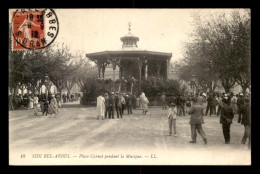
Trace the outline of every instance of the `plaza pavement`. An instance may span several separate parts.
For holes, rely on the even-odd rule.
[[[9,112],[9,144],[10,152],[17,156],[21,153],[43,151],[59,152],[63,153],[68,152],[77,154],[79,153],[99,153],[112,152],[136,154],[141,154],[150,159],[139,161],[117,161],[117,164],[153,164],[163,164],[167,165],[171,164],[220,164],[224,165],[233,164],[250,164],[251,151],[247,146],[240,143],[244,129],[242,125],[237,123],[237,114],[235,117],[231,129],[231,144],[224,144],[224,141],[219,117],[213,116],[205,116],[203,127],[208,139],[208,145],[204,144],[202,138],[197,134],[197,144],[190,144],[190,133],[189,116],[182,117],[177,117],[177,131],[178,137],[170,136],[165,136],[168,132],[168,122],[165,110],[157,107],[149,109],[148,115],[142,115],[142,110],[133,110],[133,115],[124,115],[122,119],[113,119],[97,120],[96,111],[96,107],[89,107],[81,106],[77,103],[64,104],[59,110],[59,115],[55,118],[49,118],[45,116],[33,116],[33,110],[18,110]],[[151,154],[155,154],[158,161],[151,159]],[[95,164],[94,160],[86,162]]]

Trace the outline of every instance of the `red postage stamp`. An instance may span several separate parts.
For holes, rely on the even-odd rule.
[[[41,9],[37,10],[37,9],[32,10],[30,9],[26,10],[22,9],[24,10],[16,10],[13,14],[12,24],[13,38],[13,42],[12,44],[13,50],[36,49],[41,49],[46,47],[52,43],[55,39],[57,36],[59,30],[59,26],[58,19],[55,13],[52,9]]]

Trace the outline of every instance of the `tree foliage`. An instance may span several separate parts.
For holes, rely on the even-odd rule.
[[[250,86],[250,29],[251,24],[250,21],[250,14],[248,11],[234,10],[229,14],[223,12],[211,14],[208,19],[202,21],[202,17],[198,14],[194,14],[194,26],[195,28],[192,34],[192,41],[186,44],[186,54],[184,59],[180,65],[180,78],[187,80],[194,74],[201,87],[206,88],[211,87],[211,82],[219,79],[226,92],[230,92],[236,81],[244,90]]]
[[[13,88],[17,87],[20,88],[25,88],[33,92],[39,91],[41,87],[45,84],[45,79],[46,75],[49,76],[50,80],[57,88],[60,93],[62,89],[69,87],[68,83],[72,79],[72,83],[76,83],[72,77],[79,67],[79,64],[72,61],[73,55],[69,51],[67,47],[62,46],[61,48],[48,47],[43,50],[35,50],[9,51],[9,76],[10,74],[9,83],[10,87]]]

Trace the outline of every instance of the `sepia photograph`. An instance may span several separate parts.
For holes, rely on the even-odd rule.
[[[118,8],[96,9],[87,8],[77,9],[47,8],[13,9],[9,8],[8,86],[9,106],[8,126],[9,138],[9,165],[15,166],[32,165],[196,165],[251,165],[251,10],[246,8],[218,9],[199,9],[195,8],[185,9],[122,9]]]

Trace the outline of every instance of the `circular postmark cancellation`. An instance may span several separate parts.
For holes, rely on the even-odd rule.
[[[20,9],[22,10],[17,10],[13,12],[12,27],[13,31],[13,50],[36,49],[41,49],[46,47],[50,45],[56,38],[58,34],[59,30],[59,24],[57,16],[54,10],[52,9]]]

